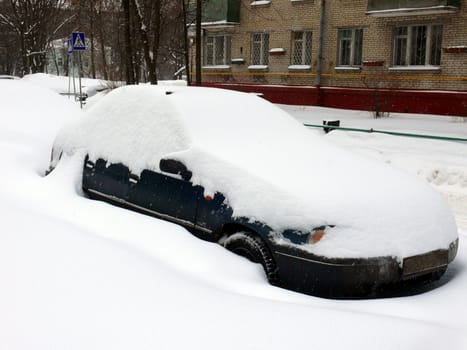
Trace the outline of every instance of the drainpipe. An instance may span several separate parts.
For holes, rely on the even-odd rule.
[[[316,70],[315,85],[317,89],[317,104],[318,106],[322,105],[322,99],[320,87],[321,85],[321,77],[324,58],[323,55],[324,38],[325,30],[325,10],[326,0],[321,0],[320,5],[320,22],[319,37],[318,54],[318,58]]]

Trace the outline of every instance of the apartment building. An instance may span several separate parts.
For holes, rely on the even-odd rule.
[[[202,75],[203,83],[249,91],[262,92],[268,98],[276,102],[309,104],[373,110],[376,94],[379,101],[384,100],[388,111],[417,112],[467,116],[467,0],[209,0],[204,7],[203,22],[203,60]]]

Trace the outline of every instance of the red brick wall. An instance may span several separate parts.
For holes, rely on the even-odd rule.
[[[378,103],[383,112],[390,112],[415,113],[460,116],[467,117],[467,91],[452,92],[409,90],[378,90],[366,89],[315,87],[285,86],[247,85],[243,85],[212,83],[205,83],[204,86],[217,87],[252,93],[260,93],[268,100],[274,103],[298,105],[317,105],[328,107],[374,111]]]

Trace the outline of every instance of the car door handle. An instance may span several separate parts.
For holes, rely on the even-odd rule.
[[[91,169],[93,169],[95,167],[95,163],[89,160],[87,160],[86,163],[86,168]]]
[[[139,182],[140,178],[139,176],[134,174],[130,174],[129,178],[129,182],[133,184],[137,184]]]

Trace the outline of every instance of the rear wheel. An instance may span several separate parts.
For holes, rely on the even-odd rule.
[[[223,243],[224,247],[236,254],[244,257],[255,263],[259,263],[262,265],[268,280],[272,285],[279,285],[279,278],[277,266],[267,245],[259,236],[249,232],[238,232],[227,237]]]

